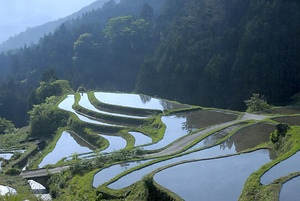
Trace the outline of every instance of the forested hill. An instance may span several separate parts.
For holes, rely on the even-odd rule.
[[[182,101],[201,105],[240,109],[244,107],[243,101],[249,97],[255,92],[265,95],[268,101],[274,104],[286,104],[294,94],[300,91],[300,6],[300,1],[294,0],[287,1],[281,0],[242,0],[238,1],[232,0],[191,0],[187,1],[181,0],[168,0],[166,9],[157,24],[160,30],[162,40],[154,55],[143,64],[136,89],[140,92],[171,98],[175,98]]]
[[[35,44],[38,43],[39,39],[44,36],[44,35],[54,31],[63,23],[74,18],[76,18],[75,19],[88,12],[101,8],[104,3],[108,1],[109,0],[98,0],[93,3],[81,9],[77,12],[66,17],[58,19],[59,20],[52,21],[45,24],[34,27],[28,27],[26,30],[11,37],[7,40],[0,44],[0,52],[5,51],[11,49],[19,48],[25,45],[29,45],[33,43]]]
[[[66,22],[54,33],[43,37],[37,45],[26,47],[0,55],[0,75],[2,87],[0,89],[0,115],[21,124],[24,116],[20,115],[22,108],[32,105],[32,92],[37,86],[43,75],[51,73],[52,77],[57,77],[68,80],[75,90],[82,84],[89,89],[129,91],[133,91],[199,105],[210,106],[243,110],[245,106],[243,101],[255,93],[263,94],[270,104],[289,104],[292,96],[300,92],[300,2],[296,0],[149,0],[121,0],[118,5],[111,0],[98,10],[87,13],[80,18]],[[16,104],[20,109],[9,105]]]

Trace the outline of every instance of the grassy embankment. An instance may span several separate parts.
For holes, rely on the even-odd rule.
[[[257,171],[250,176],[245,184],[244,188],[239,200],[241,201],[256,200],[271,201],[278,200],[278,196],[281,188],[282,183],[295,176],[300,174],[300,173],[292,174],[281,178],[266,186],[260,183],[260,179],[263,174],[271,168],[280,162],[286,159],[300,150],[300,126],[292,126],[287,132],[286,136],[279,139],[279,141],[275,143],[270,142],[264,145],[276,153],[277,158],[271,162],[263,166]]]

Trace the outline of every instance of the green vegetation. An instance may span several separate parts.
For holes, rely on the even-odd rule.
[[[0,184],[10,184],[20,192],[16,197],[0,199],[31,200],[28,186],[25,181],[15,174],[19,173],[18,164],[37,150],[37,144],[28,141],[36,138],[45,140],[48,147],[31,159],[33,168],[53,149],[63,130],[69,130],[74,132],[97,148],[94,160],[81,160],[76,153],[70,161],[61,160],[57,165],[70,165],[70,169],[62,174],[50,176],[50,193],[58,200],[154,200],[159,199],[164,200],[181,199],[155,184],[149,175],[129,188],[114,191],[102,186],[97,189],[91,187],[93,176],[99,169],[121,162],[139,159],[145,151],[141,149],[134,149],[134,138],[127,132],[134,131],[145,133],[155,143],[163,138],[166,127],[161,120],[161,116],[201,109],[196,106],[171,110],[165,112],[125,107],[102,103],[96,99],[93,92],[88,93],[89,100],[96,108],[105,111],[131,115],[152,116],[146,119],[133,119],[101,114],[84,108],[79,105],[80,93],[93,90],[136,92],[205,107],[226,108],[250,112],[270,112],[274,118],[264,121],[274,123],[278,120],[277,130],[270,134],[270,141],[245,151],[268,147],[276,153],[276,159],[250,176],[239,200],[276,200],[282,183],[297,174],[286,176],[267,186],[262,186],[259,181],[261,175],[271,167],[299,150],[299,131],[299,111],[293,110],[290,117],[282,115],[287,108],[270,108],[269,104],[276,105],[299,104],[300,89],[299,80],[300,70],[299,41],[300,2],[296,0],[230,0],[226,1],[214,0],[121,0],[119,4],[111,0],[101,8],[84,14],[63,24],[52,33],[43,36],[37,44],[6,52],[0,53],[0,148],[4,150],[18,149],[27,150],[23,154],[15,153],[10,161],[1,159],[3,170],[0,174]],[[66,95],[77,90],[74,108],[78,112],[112,124],[122,123],[125,127],[99,125],[82,122],[76,115],[62,110],[57,107]],[[109,146],[109,142],[96,133],[122,136],[127,142],[126,148],[108,155],[97,153]],[[215,130],[205,134],[186,147],[186,149],[212,134]],[[215,143],[217,144],[233,135],[236,129]],[[257,123],[255,120],[246,122],[241,128]],[[167,159],[175,155],[165,158],[160,158],[152,163]],[[259,94],[264,94],[268,101],[264,100]],[[29,123],[29,127],[21,128]],[[22,186],[26,188],[23,194]]]
[[[45,102],[38,105],[34,105],[34,108],[29,112],[30,116],[30,126],[31,130],[30,132],[32,137],[49,138],[54,134],[57,129],[57,128],[66,126],[66,125],[69,115],[68,113],[64,111],[57,108],[57,103],[59,99],[58,97],[53,96],[48,98],[47,97],[46,102]]]
[[[255,93],[254,93],[252,97],[248,100],[245,101],[245,102],[247,106],[247,112],[257,112],[269,109],[272,107],[264,100],[262,98],[259,94]]]
[[[282,178],[280,183],[280,181],[276,181],[269,185],[265,186],[260,183],[260,178],[265,172],[278,163],[294,154],[300,150],[300,144],[298,143],[300,139],[300,127],[291,127],[287,132],[285,136],[281,136],[283,137],[275,143],[271,142],[270,141],[268,146],[276,152],[277,158],[271,162],[265,165],[258,170],[249,177],[244,187],[243,191],[239,200],[241,201],[256,200],[278,200],[278,194],[283,180]]]

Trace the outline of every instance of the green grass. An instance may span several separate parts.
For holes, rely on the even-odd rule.
[[[284,138],[279,140],[276,144],[270,142],[266,145],[270,148],[276,152],[277,158],[271,162],[263,166],[249,177],[244,186],[244,188],[239,200],[242,201],[255,200],[260,201],[271,201],[278,200],[278,194],[280,190],[281,185],[284,180],[283,178],[276,181],[269,185],[264,186],[260,183],[260,179],[263,174],[271,168],[280,162],[286,159],[300,150],[300,127],[292,127]]]

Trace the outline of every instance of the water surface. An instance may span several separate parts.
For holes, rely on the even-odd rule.
[[[151,96],[132,94],[117,93],[99,92],[95,92],[95,97],[100,101],[107,104],[117,105],[119,106],[137,108],[144,109],[163,110],[174,109],[185,108],[188,107],[180,104],[172,103],[168,101],[163,100],[150,97]]]
[[[174,158],[164,161],[153,164],[145,167],[136,171],[134,171],[122,177],[118,180],[109,185],[108,187],[114,189],[119,189],[124,188],[140,180],[145,176],[155,170],[162,167],[175,163],[186,160],[200,159],[211,158],[219,156],[224,156],[230,154],[234,154],[236,153],[235,148],[234,146],[229,148],[222,145],[218,145],[211,148],[200,151],[195,152],[179,157]]]
[[[88,95],[85,93],[84,92],[81,96],[81,98],[79,102],[79,106],[80,105],[83,107],[93,111],[96,112],[107,115],[122,117],[131,118],[148,118],[146,117],[136,116],[121,114],[108,112],[100,110],[94,107],[96,106],[92,105],[88,98]]]
[[[210,148],[195,152],[179,157],[156,163],[148,166],[136,171],[130,173],[122,177],[118,180],[109,185],[110,188],[115,189],[119,189],[124,188],[142,179],[146,175],[159,168],[182,161],[186,160],[203,159],[211,158],[235,154],[239,151],[243,151],[245,149],[251,148],[261,143],[258,139],[257,141],[255,137],[258,133],[252,133],[253,137],[248,138],[248,147],[246,141],[240,140],[246,133],[248,136],[249,132],[244,132],[253,129],[251,128],[245,130],[241,130],[241,132],[237,132],[227,140],[218,145],[214,146]],[[210,136],[204,139],[203,139],[201,144],[204,146],[206,145],[203,142],[208,140],[212,144],[216,139]],[[239,125],[235,125],[226,129],[230,129],[229,130],[233,129]],[[195,147],[189,150],[191,150],[200,147]],[[217,134],[221,134],[218,131]],[[225,133],[221,133],[222,136]],[[257,126],[260,128],[260,125]],[[271,158],[271,153],[270,156]]]
[[[11,153],[1,153],[0,156],[0,158],[2,158],[6,160],[8,160],[14,155]]]
[[[162,122],[166,125],[166,130],[164,136],[164,138],[155,144],[143,147],[146,150],[153,150],[162,148],[168,145],[178,139],[198,129],[207,127],[230,121],[235,120],[237,116],[233,114],[228,114],[221,112],[216,111],[200,110],[195,111],[180,113],[170,116],[164,116],[161,118]]]
[[[214,201],[218,200],[227,201],[238,200],[243,188],[245,182],[250,175],[252,173],[258,169],[263,165],[270,161],[268,150],[259,150],[254,152],[223,158],[205,161],[193,162],[182,164],[169,168],[157,173],[154,177],[154,180],[159,184],[174,192],[175,193],[185,200],[197,200]]]
[[[124,149],[127,145],[127,141],[123,138],[119,136],[115,136],[103,135],[101,134],[99,135],[109,141],[109,146],[104,150],[100,152],[103,153],[108,153],[119,150]]]
[[[261,182],[263,185],[267,185],[271,183],[275,180],[281,177],[287,176],[288,174],[300,171],[300,151],[283,161],[278,164],[274,166],[261,177]]]
[[[0,196],[5,196],[5,195],[10,193],[11,194],[17,194],[17,191],[14,189],[10,187],[2,185],[0,185]]]
[[[99,186],[107,182],[116,176],[125,171],[129,169],[145,163],[149,161],[150,160],[146,160],[144,161],[128,162],[114,165],[107,168],[103,169],[96,174],[95,174],[93,182],[93,187],[97,188]]]
[[[129,132],[129,134],[133,136],[135,138],[135,142],[134,146],[139,146],[147,144],[152,143],[152,139],[144,134],[139,132]]]
[[[282,188],[280,192],[279,199],[279,201],[299,201],[300,199],[300,176],[297,177],[292,179],[283,184]]]
[[[90,152],[93,150],[87,146],[83,141],[80,141],[80,138],[76,137],[68,132],[64,131],[61,136],[56,145],[53,151],[47,155],[39,165],[40,168],[46,165],[51,164],[55,164],[60,160],[65,157],[71,156],[71,155],[76,153],[77,154],[83,153]]]
[[[117,126],[119,125],[110,124],[94,120],[80,114],[75,111],[72,107],[72,106],[74,103],[75,102],[74,95],[68,95],[58,106],[59,108],[73,113],[82,121],[88,123],[96,124],[100,125],[109,126]]]

